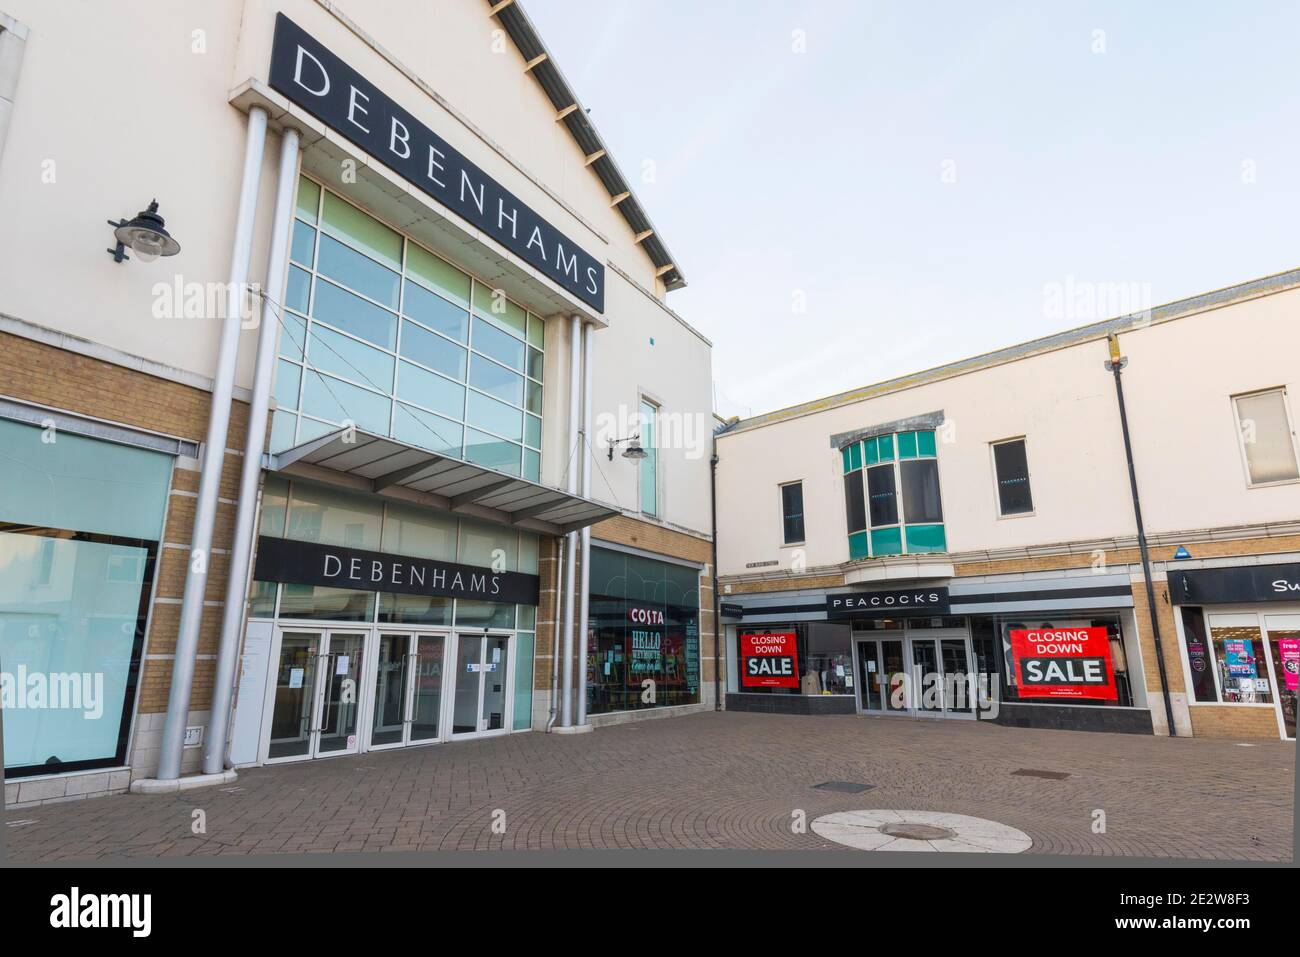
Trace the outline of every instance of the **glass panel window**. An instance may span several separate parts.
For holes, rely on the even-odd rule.
[[[640,460],[640,503],[642,513],[653,516],[658,515],[657,420],[658,408],[651,403],[643,400],[640,407],[641,427],[640,431],[641,445],[645,452],[645,457]]]
[[[474,601],[459,599],[455,602],[455,624],[459,627],[510,629],[515,628],[515,606],[510,604]]]
[[[473,323],[473,339],[472,346],[474,350],[498,361],[511,368],[522,372],[525,366],[525,344],[507,333],[476,316]]]
[[[534,348],[528,347],[528,363],[527,374],[532,378],[539,381],[543,380],[543,354]]]
[[[464,386],[408,362],[401,362],[397,390],[397,396],[460,421],[464,415],[465,391]]]
[[[944,526],[940,524],[928,525],[907,525],[905,533],[906,544],[908,553],[942,552],[946,550],[946,539]]]
[[[318,279],[316,283],[313,317],[389,350],[395,349],[397,328],[397,316],[390,312],[329,282]]]
[[[288,528],[285,537],[294,540],[376,551],[380,548],[380,537],[383,505],[372,496],[363,496],[298,481],[293,483],[289,509]]]
[[[390,308],[397,309],[401,275],[325,234],[321,238],[317,268],[318,272]]]
[[[326,190],[323,207],[323,226],[326,231],[332,232],[360,251],[398,270],[402,269],[402,237],[370,215]]]
[[[523,389],[525,379],[482,357],[476,355],[471,357],[469,382],[474,387],[515,405],[523,405],[524,395]]]
[[[1181,613],[1186,649],[1195,700],[1199,702],[1218,702],[1217,694],[1209,647],[1206,639],[1204,615],[1200,607],[1181,607]]]
[[[309,273],[295,266],[290,267],[286,290],[285,305],[289,308],[306,314],[309,308],[310,288],[311,278]]]
[[[299,178],[296,211],[298,217],[310,223],[315,224],[317,220],[321,189],[319,185],[312,181],[305,178]]]
[[[942,522],[943,518],[940,494],[937,461],[932,458],[901,462],[900,467],[903,489],[903,512],[907,522],[933,523]]]
[[[392,434],[395,438],[438,453],[458,457],[462,454],[463,440],[463,426],[428,412],[399,402],[395,409]]]
[[[531,413],[538,415],[542,415],[542,386],[532,381],[525,381],[525,408]]]
[[[288,618],[367,622],[373,621],[375,593],[318,586],[284,583],[281,587],[280,617]]]
[[[524,730],[532,726],[532,704],[534,676],[533,672],[535,633],[519,632],[515,640],[516,668],[514,678],[513,730]]]
[[[388,502],[383,523],[383,551],[406,556],[445,561],[456,561],[458,524],[456,518],[421,507],[395,502]]]
[[[528,318],[528,327],[527,340],[530,345],[540,350],[544,347],[544,322],[538,317],[530,314]]]
[[[307,324],[305,320],[291,313],[286,312],[281,315],[280,355],[299,361],[303,360],[305,352],[306,332]]]
[[[460,525],[460,537],[457,558],[460,563],[509,571],[516,571],[518,563],[518,533],[513,529],[462,518]]]
[[[847,529],[850,534],[864,530],[866,526],[866,512],[863,488],[863,473],[860,469],[846,475],[844,480]]]
[[[308,358],[312,366],[387,392],[392,390],[394,370],[394,358],[387,353],[318,324],[313,324],[310,334],[308,348]]]
[[[902,543],[901,528],[895,527],[876,530],[871,531],[871,546],[873,556],[881,556],[902,554]]]
[[[1210,615],[1209,620],[1209,633],[1222,699],[1226,703],[1268,704],[1273,702],[1272,684],[1266,660],[1266,653],[1256,615]]]
[[[309,268],[314,264],[314,254],[316,235],[315,229],[300,221],[295,221],[293,231],[290,256],[293,261]]]
[[[795,482],[781,486],[783,541],[786,545],[804,542],[804,524],[802,482]]]
[[[535,448],[540,448],[541,442],[541,419],[531,415],[525,415],[525,443]]]
[[[298,419],[298,415],[281,411],[275,411],[272,416],[270,448],[271,452],[278,452],[290,448],[295,444]]]
[[[1000,513],[1005,516],[1033,512],[1033,507],[1024,439],[1018,439],[992,445]]]
[[[1234,401],[1251,484],[1255,485],[1294,480],[1298,477],[1295,443],[1287,408],[1287,395],[1283,388],[1251,395],[1237,396]]]
[[[526,312],[502,294],[486,284],[475,282],[473,295],[475,312],[501,328],[517,335],[521,340],[526,336]]]
[[[867,489],[870,523],[873,528],[898,524],[898,516],[895,471],[893,465],[882,465],[867,469]]]
[[[521,446],[470,428],[465,429],[465,460],[512,475],[521,475]]]
[[[379,594],[379,622],[387,624],[418,624],[440,626],[449,626],[452,622],[452,602],[450,598],[401,593],[391,594]]]
[[[465,377],[466,352],[463,348],[408,321],[404,321],[402,325],[401,354],[419,363],[453,378],[463,381]]]
[[[462,343],[466,342],[468,335],[469,314],[461,307],[408,280],[405,286],[402,310],[405,315],[430,328]]]
[[[389,429],[392,402],[387,398],[363,388],[323,374],[313,370],[307,375],[303,392],[303,411],[337,423],[351,422],[364,431],[387,436]]]
[[[533,482],[540,482],[540,453],[532,449],[525,448],[523,462],[523,472],[522,477]]]
[[[468,306],[470,294],[471,281],[469,276],[414,243],[407,241],[406,271],[408,275],[444,297],[462,305]]]
[[[467,424],[480,428],[517,441],[523,441],[523,413],[519,410],[477,392],[471,391],[468,396],[466,414]]]
[[[275,384],[275,398],[277,407],[289,410],[297,409],[302,372],[302,367],[281,359],[278,363]]]

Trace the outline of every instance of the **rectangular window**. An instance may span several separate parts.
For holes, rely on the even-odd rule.
[[[903,489],[903,509],[908,524],[942,522],[943,518],[939,485],[937,460],[931,459],[918,459],[901,463],[900,467]]]
[[[1290,420],[1285,389],[1276,389],[1268,391],[1234,397],[1238,425],[1247,465],[1250,486],[1263,485],[1296,480],[1300,475],[1297,466],[1295,439]]]
[[[873,466],[867,470],[867,489],[871,527],[876,528],[898,524],[898,509],[894,465]]]
[[[658,480],[657,457],[657,406],[643,399],[640,406],[641,427],[640,432],[641,445],[646,454],[640,465],[640,493],[642,513],[652,516],[658,515],[657,484]]]
[[[992,445],[1000,514],[1004,516],[1031,513],[1033,508],[1025,442],[1023,438],[996,443]]]
[[[794,482],[780,486],[781,494],[783,537],[784,544],[795,544],[804,542],[804,524],[802,482]]]
[[[282,323],[280,376],[272,435],[274,452],[323,435],[350,421],[362,429],[536,481],[540,480],[545,323],[489,285],[474,279],[309,178],[301,178],[290,253],[293,260]]]
[[[850,536],[866,529],[866,517],[865,502],[863,494],[863,472],[859,469],[845,475],[845,496],[847,523],[847,530]],[[867,557],[864,553],[861,557]]]

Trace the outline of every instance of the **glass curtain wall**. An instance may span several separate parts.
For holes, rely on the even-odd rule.
[[[278,451],[332,431],[348,421],[360,429],[534,481],[540,478],[545,323],[493,288],[459,270],[309,178],[300,179],[284,306],[275,392],[277,408],[272,423],[272,451]]]

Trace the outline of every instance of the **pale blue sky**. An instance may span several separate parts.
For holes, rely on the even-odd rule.
[[[1107,298],[1143,308],[1300,265],[1300,53],[1300,4],[1183,2],[907,3],[656,0],[524,0],[527,10],[685,272],[690,287],[670,294],[668,304],[712,339],[719,412],[725,415],[758,413],[1108,317]],[[1098,305],[1061,306],[1064,289],[1097,293]],[[796,29],[806,38],[806,53],[791,51]],[[640,179],[646,159],[655,164],[654,182]]]

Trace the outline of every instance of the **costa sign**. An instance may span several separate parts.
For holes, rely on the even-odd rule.
[[[640,625],[661,626],[665,624],[665,615],[661,609],[629,606],[628,611],[629,620],[633,623]]]
[[[1035,697],[1116,700],[1117,694],[1111,660],[1108,630],[1103,627],[1052,629],[1012,629],[1010,635],[1019,697]]]
[[[947,587],[922,588],[861,593],[828,595],[826,599],[826,611],[828,618],[862,618],[887,617],[904,613],[925,613],[946,614],[950,607],[949,591]]]
[[[799,684],[797,660],[797,635],[791,631],[782,633],[744,634],[739,636],[739,648],[742,661],[741,683],[743,687],[770,687],[797,688]]]
[[[476,228],[480,230],[597,311],[604,312],[605,266],[546,220],[287,17],[280,13],[276,20],[269,75],[270,86]]]

